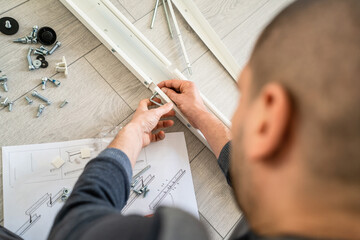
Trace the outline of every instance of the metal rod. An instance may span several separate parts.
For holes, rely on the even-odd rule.
[[[185,59],[186,65],[187,63],[187,68],[190,75],[192,74],[191,68],[191,64],[190,62],[187,54],[186,51],[183,39],[178,25],[175,15],[171,0],[168,0],[168,5],[173,22],[175,27],[176,33],[179,39],[180,45]]]
[[[173,38],[173,33],[169,17],[167,9],[165,2],[165,0],[162,0],[163,5],[166,18],[170,34],[171,38]]]
[[[152,29],[154,25],[155,19],[156,17],[159,4],[159,0],[156,0],[156,2],[153,15],[151,24],[150,28]]]

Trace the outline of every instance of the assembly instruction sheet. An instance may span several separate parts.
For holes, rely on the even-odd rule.
[[[5,147],[2,148],[3,172],[3,192],[4,226],[25,239],[46,239],[56,215],[62,206],[67,192],[71,193],[73,187],[88,161],[95,157],[107,146],[111,139],[86,139],[64,142]],[[125,215],[132,214],[151,215],[157,207],[166,205],[180,208],[198,217],[198,211],[190,167],[185,141],[184,133],[167,133],[166,138],[162,141],[151,144],[142,150],[134,168],[133,175],[138,177],[133,182],[133,186],[127,204],[121,212]],[[137,193],[145,184],[148,190],[145,196]],[[57,169],[52,162],[57,164],[62,165]]]

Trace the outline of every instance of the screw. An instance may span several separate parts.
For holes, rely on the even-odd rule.
[[[69,103],[68,102],[67,100],[64,100],[60,106],[60,108],[62,108]]]
[[[25,96],[25,98],[27,101],[30,106],[33,102],[34,101],[27,96]]]
[[[7,106],[8,98],[9,97],[5,98],[6,99],[2,102],[0,102],[1,105],[6,106]]]
[[[27,39],[29,38],[26,37],[22,37],[24,38],[19,38],[12,41],[15,43],[21,43],[26,44],[27,43]]]
[[[33,65],[31,57],[31,53],[33,50],[34,49],[30,47],[28,53],[27,58],[29,66],[29,69],[30,71],[35,69],[34,65]]]
[[[49,79],[45,77],[43,78],[42,79],[42,90],[45,90],[46,88],[46,83],[48,80]]]
[[[39,49],[35,49],[34,54],[37,55],[48,55],[48,51],[47,50]]]
[[[61,82],[57,80],[49,78],[48,79],[48,80],[56,85],[57,87],[60,86]]]
[[[39,28],[36,24],[34,27],[33,25],[33,29],[30,35],[30,36],[32,39],[33,41],[35,39],[37,43],[37,33]]]
[[[10,22],[11,21],[7,20],[5,22],[5,28],[10,29],[12,27]]]
[[[45,108],[46,107],[42,104],[40,104],[38,108],[37,118],[38,118],[42,115],[43,111]]]
[[[6,75],[2,75],[2,77],[0,77],[0,84],[4,86],[3,87],[6,93],[7,91],[8,93],[7,80],[8,80]]]
[[[12,112],[14,102],[12,101],[8,103],[8,108],[9,112]]]
[[[36,97],[43,101],[47,103],[47,105],[50,105],[51,103],[51,101],[50,101],[45,97],[41,95],[35,90],[34,90],[32,94],[33,97]]]
[[[57,48],[61,46],[61,42],[57,41],[50,51],[48,53],[49,55],[53,54],[53,53]]]

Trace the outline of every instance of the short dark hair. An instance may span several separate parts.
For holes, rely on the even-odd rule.
[[[286,89],[293,103],[293,109],[297,119],[303,158],[314,176],[343,182],[360,186],[360,0],[299,0],[290,5],[279,14],[265,29],[256,44],[249,63],[253,76],[252,95],[258,95],[264,85],[270,82],[278,82]]]

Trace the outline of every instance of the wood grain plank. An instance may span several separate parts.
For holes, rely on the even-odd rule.
[[[0,3],[0,18],[7,16],[12,17],[12,16],[5,12],[9,11],[11,9],[16,7],[24,3],[29,0],[15,0],[7,1],[4,0],[0,1]],[[3,14],[5,15],[3,16],[1,16]]]
[[[38,1],[30,1],[8,12],[16,18],[22,26],[18,34],[11,36],[1,37],[0,42],[2,54],[0,56],[0,68],[8,77],[8,81],[9,93],[0,92],[3,97],[8,97],[13,101],[40,83],[42,77],[49,77],[55,74],[55,63],[60,62],[62,57],[65,56],[69,65],[100,44],[100,42],[57,0],[40,0]],[[21,37],[29,34],[33,25],[44,26],[49,26],[55,29],[58,36],[58,40],[62,42],[62,46],[50,56],[47,56],[46,59],[49,63],[49,67],[45,69],[40,69],[32,71],[28,71],[28,64],[26,58],[27,53],[30,46],[39,48],[40,44],[27,45],[12,43],[13,38]],[[69,79],[73,78],[70,71]],[[35,55],[31,57],[35,60]]]
[[[219,234],[211,225],[206,219],[205,217],[204,217],[200,214],[199,213],[200,217],[200,222],[202,222],[202,223],[205,227],[211,240],[222,240],[222,238]]]
[[[52,105],[46,107],[43,114],[40,118],[36,118],[37,109],[41,101],[34,99],[34,103],[30,106],[23,98],[15,103],[13,112],[1,111],[0,117],[4,124],[0,124],[1,140],[1,146],[29,144],[73,140],[94,137],[102,130],[104,126],[115,126],[132,113],[132,111],[127,105],[100,76],[83,57],[69,68],[72,73],[72,79],[65,79],[60,76],[55,76],[62,82],[61,86],[57,88],[50,85],[45,91],[41,90],[39,86],[36,90],[53,101]],[[66,98],[70,103],[65,107],[60,110],[59,105]],[[0,176],[0,181],[2,185],[2,176]],[[0,204],[2,207],[2,198],[1,196]],[[2,186],[0,195],[2,196]]]
[[[270,1],[265,4],[249,18],[235,29],[227,36],[223,39],[224,43],[228,48],[242,68],[243,68],[249,58],[256,41],[262,31],[267,25],[279,12],[294,0],[279,0],[277,1]]]
[[[206,147],[191,163],[192,174],[199,211],[216,230],[224,238],[240,217],[240,212],[234,199],[232,191],[228,185],[223,174],[218,165],[215,157]]]
[[[151,92],[141,84],[131,72],[108,50],[102,45],[97,48],[85,56],[86,58],[91,64],[113,88],[129,105],[134,111],[142,99],[148,98],[151,96]],[[191,159],[197,155],[202,150],[204,146],[177,118],[172,118],[175,122],[174,126],[168,129],[167,132],[184,132],[189,154],[189,158]]]

